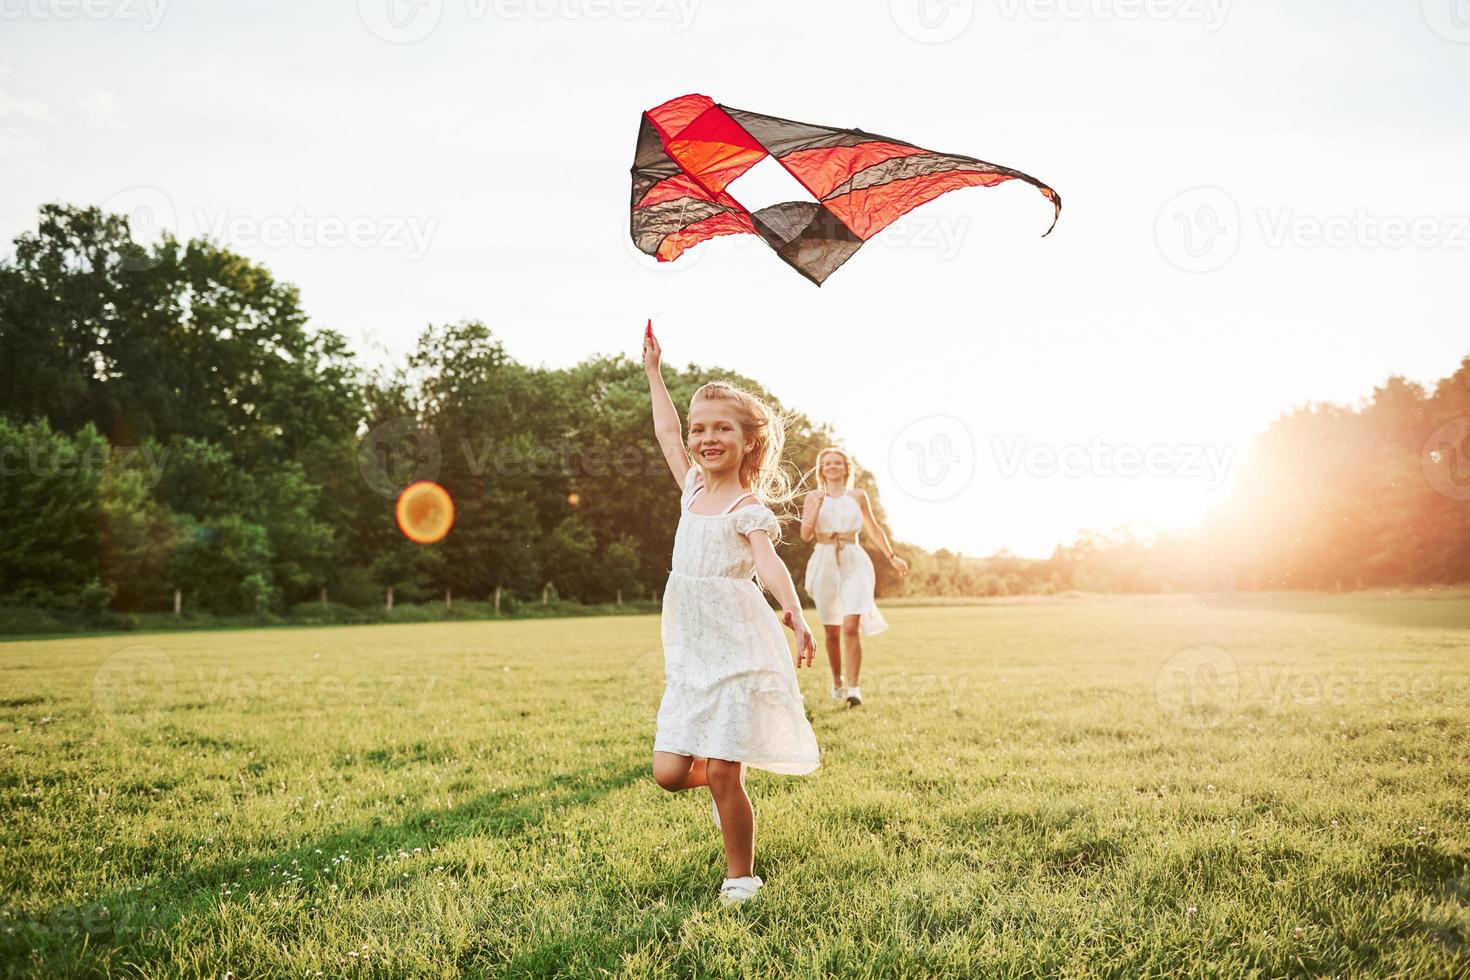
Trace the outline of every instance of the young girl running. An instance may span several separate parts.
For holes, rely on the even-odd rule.
[[[819,754],[782,630],[752,575],[772,591],[782,607],[782,622],[797,635],[796,666],[811,666],[816,648],[790,575],[773,548],[780,526],[766,502],[790,498],[789,483],[778,468],[785,437],[780,420],[754,395],[726,382],[710,382],[695,392],[689,407],[687,442],[661,374],[660,349],[649,323],[644,336],[643,359],[650,386],[655,434],[674,478],[682,487],[680,519],[675,537],[672,567],[663,598],[662,625],[666,689],[659,709],[653,755],[653,775],[659,786],[673,792],[709,786],[716,825],[722,831],[728,868],[720,896],[726,905],[751,899],[764,883],[753,871],[754,814],[743,786],[746,766],[792,775],[808,774],[819,765]]]

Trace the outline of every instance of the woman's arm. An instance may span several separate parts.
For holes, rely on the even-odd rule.
[[[685,449],[681,422],[661,374],[661,349],[653,334],[650,319],[646,327],[643,344],[643,361],[650,388],[655,437],[675,480],[682,488],[691,465]]]
[[[755,530],[748,535],[752,548],[757,575],[761,581],[774,595],[781,607],[783,623],[795,633],[797,641],[796,667],[811,666],[815,651],[814,639],[803,617],[799,599],[789,571],[775,551],[768,533],[762,530]]]
[[[865,529],[869,535],[878,541],[882,550],[895,570],[901,575],[906,574],[909,568],[908,563],[902,558],[895,555],[886,534],[873,516],[867,495],[865,491],[855,489],[863,516]]]
[[[800,537],[803,542],[809,542],[815,539],[817,532],[817,523],[820,510],[826,496],[825,490],[820,489],[809,492],[804,502],[800,530]]]

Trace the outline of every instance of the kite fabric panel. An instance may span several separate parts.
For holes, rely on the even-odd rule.
[[[638,249],[662,261],[674,261],[688,248],[721,235],[759,234],[784,261],[819,286],[868,240],[903,215],[949,191],[967,187],[989,187],[1015,178],[1034,185],[1055,207],[1050,232],[1060,215],[1061,201],[1056,191],[1025,173],[964,155],[936,152],[860,130],[819,126],[721,106],[702,94],[678,97],[642,114],[632,175],[631,235]],[[726,191],[734,181],[768,157],[776,161],[811,194],[811,200],[779,203],[751,212]]]

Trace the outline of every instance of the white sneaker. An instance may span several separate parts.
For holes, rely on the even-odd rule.
[[[846,697],[849,707],[856,707],[862,705],[862,698],[859,687],[854,686],[846,688]]]
[[[845,688],[838,686],[831,687],[830,698],[831,702],[837,702],[843,700],[845,693]]]
[[[722,826],[717,805],[712,795],[711,802],[711,806],[713,821],[717,829],[722,830]],[[748,766],[742,764],[740,775],[740,786],[744,788]],[[752,817],[754,817],[754,808],[752,804]]]
[[[754,897],[763,885],[763,880],[758,876],[753,875],[737,878],[727,878],[723,881],[720,893],[721,903],[727,906],[743,903]]]

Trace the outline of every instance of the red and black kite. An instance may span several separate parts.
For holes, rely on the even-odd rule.
[[[862,244],[905,213],[949,191],[1019,179],[1036,186],[1055,208],[1051,231],[1061,210],[1059,194],[1026,173],[963,155],[932,152],[913,145],[859,130],[818,126],[726,107],[695,93],[671,100],[642,114],[633,172],[631,235],[640,251],[670,262],[692,246],[720,235],[759,234],[786,262],[818,286],[850,257]],[[770,156],[810,193],[811,200],[773,204],[752,213],[726,191],[727,186]]]

